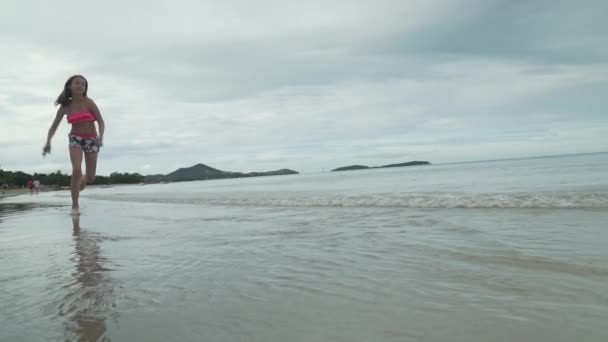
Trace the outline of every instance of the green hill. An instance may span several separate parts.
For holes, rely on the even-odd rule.
[[[161,175],[161,174],[146,176],[144,181],[148,183],[167,182],[172,182],[189,181],[215,179],[266,176],[279,175],[298,174],[298,172],[288,169],[282,169],[273,171],[244,173],[219,170],[201,163],[192,166],[178,169],[166,175]]]
[[[369,166],[361,165],[350,165],[352,166],[347,166],[341,167],[331,170],[332,171],[343,171],[354,170],[367,169],[371,168]]]
[[[354,165],[341,167],[331,170],[332,172],[337,171],[343,171],[356,170],[367,169],[382,168],[397,167],[401,167],[421,165],[431,165],[431,163],[427,161],[412,161],[408,162],[395,164],[391,164],[382,166],[377,166],[371,167],[363,165]]]

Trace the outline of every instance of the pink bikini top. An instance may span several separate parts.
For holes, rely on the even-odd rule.
[[[95,116],[91,113],[87,111],[83,111],[85,112],[74,112],[67,115],[67,122],[71,124],[86,122],[91,122],[96,120]]]

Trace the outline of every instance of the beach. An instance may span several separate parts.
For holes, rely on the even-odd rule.
[[[30,193],[30,190],[27,188],[11,188],[9,189],[4,189],[0,190],[0,198],[12,196],[16,196]]]
[[[608,154],[587,155],[340,172],[87,189],[81,195],[82,216],[70,216],[70,196],[68,190],[0,198],[0,341],[61,341],[65,340],[150,341],[409,341],[607,341],[608,299]]]

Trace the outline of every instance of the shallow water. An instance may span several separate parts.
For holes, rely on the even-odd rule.
[[[69,193],[60,192],[0,199],[0,341],[83,340],[142,341],[225,341],[516,341],[608,341],[605,324],[608,320],[608,210],[608,154],[591,155],[272,177],[91,189],[83,191],[83,215],[74,221],[69,215]]]

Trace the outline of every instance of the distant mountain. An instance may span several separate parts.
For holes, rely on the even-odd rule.
[[[408,162],[395,164],[391,164],[382,166],[377,166],[371,167],[363,165],[354,165],[341,167],[331,170],[332,172],[337,171],[347,171],[352,170],[371,169],[378,168],[401,167],[409,166],[424,165],[431,165],[431,163],[427,161],[412,161]]]
[[[166,181],[189,181],[207,179],[221,178],[225,178],[231,172],[226,172],[213,168],[201,163],[185,168],[181,168],[174,171],[166,175]]]
[[[431,163],[427,161],[412,161],[408,162],[395,164],[391,164],[377,167],[374,168],[380,168],[399,167],[411,166],[424,165],[431,165]]]
[[[224,178],[232,178],[249,177],[266,176],[279,175],[298,174],[297,171],[286,169],[282,169],[273,171],[244,173],[238,172],[224,171],[216,169],[201,163],[200,163],[190,167],[178,169],[166,175],[159,174],[146,176],[144,180],[147,183],[170,182],[192,181],[199,180],[217,179]]]
[[[350,165],[352,166],[347,166],[341,167],[331,170],[332,172],[335,171],[343,171],[354,170],[367,169],[371,168],[369,166],[361,165]]]

